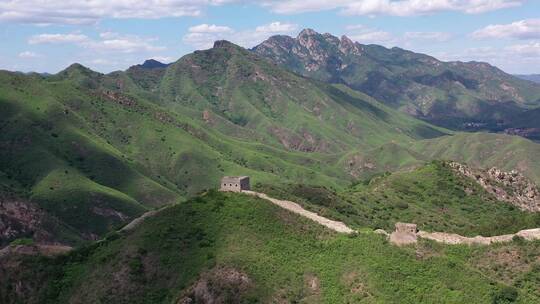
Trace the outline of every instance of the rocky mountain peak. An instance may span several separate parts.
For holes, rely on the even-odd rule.
[[[304,29],[298,34],[297,39],[301,39],[312,36],[321,35],[313,29],[307,28],[305,29]]]

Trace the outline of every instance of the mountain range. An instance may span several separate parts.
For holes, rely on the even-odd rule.
[[[271,37],[251,50],[256,53],[271,60],[275,63],[302,75],[330,83],[340,83],[365,93],[390,106],[437,125],[457,130],[475,130],[502,131],[516,128],[531,129],[540,127],[538,120],[533,118],[538,115],[540,104],[540,86],[508,74],[495,67],[483,62],[444,62],[430,56],[395,47],[390,49],[377,45],[365,45],[351,41],[346,35],[339,38],[327,33],[321,34],[306,28],[296,38],[280,35]],[[538,137],[540,130],[529,130],[529,137]]]
[[[357,44],[348,39],[304,29],[297,38],[275,35],[250,51],[227,41],[216,41],[212,49],[193,52],[168,65],[152,59],[123,71],[102,74],[76,63],[54,75],[25,74],[0,70],[0,247],[30,244],[66,245],[76,247],[72,254],[54,259],[24,259],[0,264],[0,301],[8,303],[110,302],[119,303],[189,303],[208,296],[221,303],[248,302],[263,298],[270,302],[392,302],[417,303],[422,296],[432,292],[449,303],[475,301],[481,293],[482,304],[514,292],[526,303],[534,303],[540,296],[534,288],[537,277],[533,260],[521,259],[521,266],[510,275],[476,262],[487,256],[499,264],[497,248],[453,250],[422,243],[419,248],[395,249],[373,233],[351,237],[337,236],[253,197],[213,192],[223,175],[249,175],[254,189],[296,202],[327,217],[339,219],[359,230],[390,229],[399,220],[415,221],[424,229],[454,232],[466,235],[506,233],[540,224],[538,214],[522,210],[493,194],[476,181],[453,172],[446,161],[455,161],[485,169],[519,170],[532,183],[540,183],[540,144],[523,137],[535,138],[540,102],[540,87],[483,63],[442,62],[428,56],[396,48]],[[131,232],[114,232],[149,210],[157,213]],[[528,256],[538,247],[517,242],[502,248]],[[414,284],[395,276],[402,270],[428,289],[410,289]],[[492,132],[466,132],[462,130],[487,130]]]
[[[536,83],[540,83],[540,74],[516,74],[518,75],[513,75],[515,76],[522,79],[531,81]]]

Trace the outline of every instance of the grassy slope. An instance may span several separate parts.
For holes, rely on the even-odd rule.
[[[299,202],[322,215],[341,220],[356,227],[382,228],[390,232],[397,221],[417,223],[422,230],[451,232],[473,236],[479,234],[487,236],[514,233],[522,229],[540,227],[540,215],[521,211],[506,203],[498,201],[473,181],[459,177],[442,162],[432,162],[413,170],[403,171],[376,176],[345,191],[334,191],[326,188],[301,185],[271,186],[258,185],[260,191]]]
[[[534,303],[540,300],[540,292],[537,288],[538,278],[534,269],[539,262],[533,258],[540,248],[538,243],[516,243],[493,247],[446,247],[423,242],[416,247],[400,248],[389,245],[380,235],[362,234],[354,238],[333,234],[312,223],[256,198],[234,194],[210,193],[204,196],[167,209],[145,222],[134,231],[124,236],[112,236],[107,240],[77,251],[64,258],[28,260],[19,269],[22,273],[30,267],[34,279],[45,279],[38,285],[40,293],[24,293],[25,302],[55,303],[76,302],[109,303],[171,303],[179,299],[201,274],[217,269],[232,268],[245,273],[251,282],[250,288],[239,290],[216,281],[210,288],[224,295],[229,302],[370,303],[508,303],[494,301],[504,294],[518,293],[517,303]],[[506,262],[500,257],[506,250],[522,256],[516,268],[504,269],[494,266]],[[13,300],[10,286],[18,279],[14,277],[1,285],[4,299]]]
[[[496,134],[478,133],[459,133],[453,136],[446,136],[434,139],[425,140],[416,142],[411,148],[419,153],[426,155],[428,157],[438,159],[449,159],[470,164],[474,166],[488,168],[494,166],[509,171],[513,169],[518,169],[538,184],[540,183],[540,163],[536,160],[540,153],[540,145],[529,140],[520,137]]]
[[[263,61],[247,51],[232,45],[186,56],[163,72],[132,69],[125,73],[100,74],[75,64],[56,75],[45,78],[5,72],[0,73],[1,136],[0,170],[24,189],[25,197],[32,200],[86,236],[99,235],[150,208],[178,201],[215,185],[222,175],[244,174],[266,183],[284,180],[310,184],[324,184],[340,187],[349,180],[345,172],[335,164],[341,153],[353,146],[369,146],[381,144],[393,138],[403,141],[440,135],[442,131],[381,106],[366,96],[339,88],[316,84]],[[203,120],[203,110],[210,110],[211,122]],[[211,92],[221,85],[224,92],[218,97]],[[202,70],[190,71],[193,62],[202,66]],[[319,151],[305,155],[304,150]],[[311,113],[318,107],[318,115]]]
[[[216,184],[222,175],[250,175],[255,181],[267,184],[283,182],[311,185],[322,185],[343,190],[352,180],[381,172],[416,166],[431,158],[447,157],[434,148],[444,139],[433,139],[415,144],[416,140],[436,137],[447,132],[393,110],[366,95],[339,85],[333,86],[309,80],[288,72],[232,44],[224,43],[217,48],[188,55],[161,72],[134,69],[102,76],[77,64],[54,76],[45,78],[5,72],[0,73],[0,114],[2,118],[0,140],[0,171],[23,188],[25,198],[33,200],[85,236],[100,235],[148,209],[182,200]],[[524,148],[529,156],[496,151],[491,159],[479,159],[479,165],[491,164],[494,157],[506,169],[511,163],[535,176],[540,170],[533,161],[536,155],[527,151],[537,149],[535,144],[507,137],[516,142],[512,147]],[[376,167],[366,170],[349,161],[358,155]],[[473,154],[477,152],[472,145],[464,153]],[[452,138],[474,138],[474,135],[460,135]]]

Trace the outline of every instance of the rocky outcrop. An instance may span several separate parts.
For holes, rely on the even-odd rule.
[[[242,296],[254,285],[248,275],[236,269],[227,267],[219,267],[209,272],[204,274],[203,274],[199,280],[189,289],[186,295],[180,298],[177,302],[177,304],[207,303],[209,304],[242,303]]]
[[[498,200],[507,202],[525,211],[534,212],[540,212],[540,192],[537,186],[531,181],[519,172],[515,170],[508,172],[503,171],[494,167],[488,170],[473,169],[465,165],[455,162],[450,162],[449,165],[458,173],[474,180],[489,193],[494,195]]]
[[[4,198],[0,197],[0,248],[16,238],[27,237],[31,237],[38,242],[49,242],[53,241],[53,234],[45,227],[54,225],[48,217],[46,213],[30,202],[22,199],[10,198]]]

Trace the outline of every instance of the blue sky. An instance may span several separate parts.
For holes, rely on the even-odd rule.
[[[510,73],[540,73],[540,0],[288,0],[264,0],[260,1],[238,0],[100,0],[75,1],[71,0],[0,0],[0,69],[55,73],[72,63],[79,62],[97,71],[106,72],[125,68],[151,58],[166,62],[174,61],[193,50],[209,48],[215,39],[226,39],[245,47],[252,47],[272,35],[283,34],[294,36],[303,28],[311,28],[321,33],[328,32],[336,36],[347,35],[353,40],[366,44],[373,43],[391,47],[396,46],[431,55],[442,60],[486,61]]]

